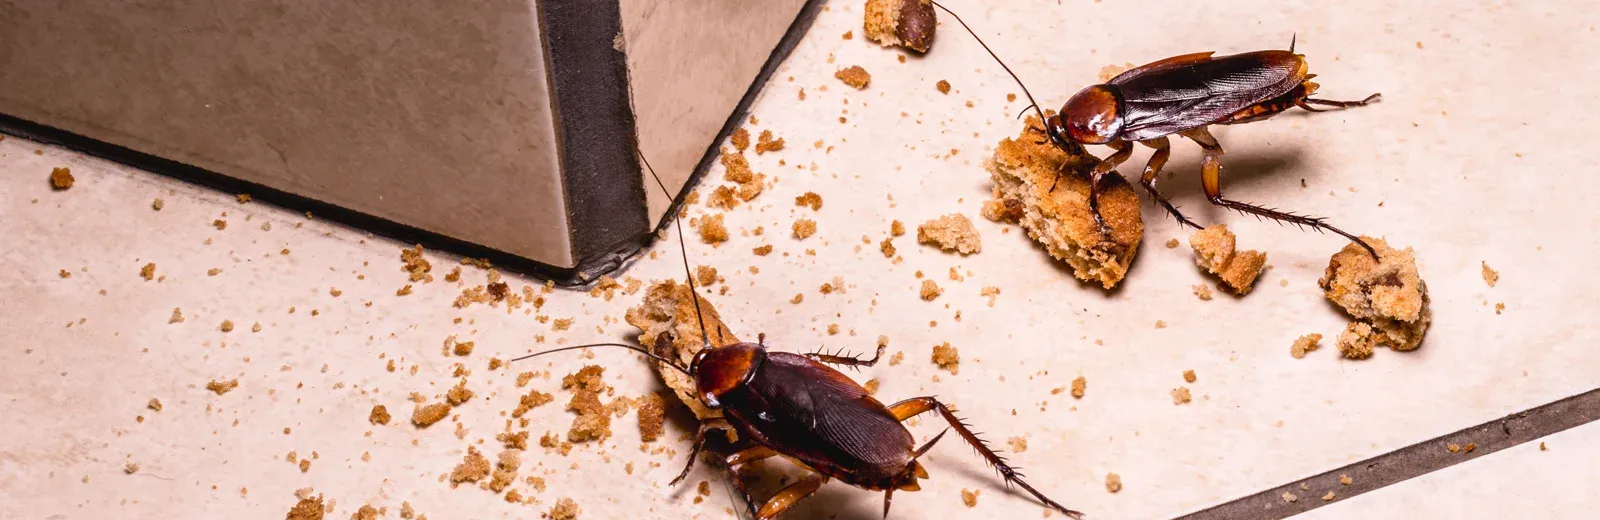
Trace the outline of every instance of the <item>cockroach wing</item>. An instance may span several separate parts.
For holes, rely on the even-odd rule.
[[[1123,98],[1124,108],[1121,116],[1125,122],[1121,139],[1133,141],[1151,139],[1218,122],[1243,109],[1286,93],[1307,79],[1307,66],[1302,56],[1276,49],[1213,58],[1209,53],[1192,54],[1167,59],[1128,71],[1107,82],[1117,87]]]
[[[866,393],[865,389],[838,371],[799,355],[772,351],[757,373],[724,407],[725,413],[734,417],[736,425],[751,429],[752,437],[778,452],[795,459],[828,476],[856,484],[884,479],[905,471],[911,459],[914,439],[885,406]]]

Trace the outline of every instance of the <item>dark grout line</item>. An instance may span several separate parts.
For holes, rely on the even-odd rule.
[[[1298,480],[1180,517],[1180,520],[1276,520],[1302,513],[1509,448],[1600,419],[1600,389],[1596,389],[1419,443],[1304,479]],[[1340,475],[1347,475],[1353,482],[1348,486],[1341,484]],[[1449,443],[1462,447],[1458,452],[1448,451]],[[1321,498],[1330,490],[1336,497],[1326,501]],[[1292,502],[1285,499],[1285,491],[1297,497]]]

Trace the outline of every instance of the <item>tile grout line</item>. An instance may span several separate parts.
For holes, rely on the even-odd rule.
[[[1220,520],[1224,519],[1279,520],[1443,469],[1600,419],[1600,389],[1595,389],[1431,439],[1307,478],[1297,480],[1179,517],[1180,520]],[[1341,476],[1347,476],[1353,480],[1350,485],[1340,484]],[[1460,452],[1449,452],[1448,444],[1461,446]],[[1330,500],[1322,499],[1330,490],[1336,495]],[[1292,502],[1284,493],[1295,495]]]

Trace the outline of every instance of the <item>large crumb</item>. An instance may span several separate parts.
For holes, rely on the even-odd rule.
[[[1109,290],[1122,280],[1137,251],[1144,231],[1138,194],[1120,175],[1107,175],[1100,183],[1099,212],[1110,232],[1104,233],[1089,210],[1087,174],[1098,161],[1089,154],[1073,156],[1056,147],[1037,129],[1042,127],[1038,117],[1029,116],[1019,137],[1001,140],[985,165],[994,183],[995,204],[985,204],[985,214],[1002,220],[1018,222],[1033,239],[1044,245],[1049,255],[1072,266],[1074,276],[1082,280],[1096,282]]]
[[[640,427],[641,441],[646,442],[653,442],[663,433],[664,427],[666,402],[660,393],[653,392],[646,395],[637,410]]]
[[[286,520],[323,520],[324,516],[324,504],[322,495],[313,496],[307,496],[300,499],[288,512],[286,516]]]
[[[1483,279],[1488,286],[1492,288],[1496,285],[1499,278],[1499,273],[1495,270],[1489,267],[1486,262],[1481,262],[1482,274]]]
[[[612,433],[610,428],[611,416],[610,409],[598,399],[601,393],[609,389],[602,379],[604,368],[597,365],[586,365],[577,372],[563,377],[562,384],[563,389],[571,389],[575,392],[565,409],[576,414],[569,429],[567,437],[569,442],[584,442],[592,440],[604,440],[610,437]]]
[[[823,203],[822,197],[816,193],[808,191],[802,195],[795,198],[796,205],[804,207],[809,207],[814,210],[820,210]]]
[[[549,514],[550,520],[576,520],[581,512],[580,508],[572,499],[563,497],[559,499],[554,507]]]
[[[946,80],[940,79],[942,80],[937,81],[935,85],[936,89],[942,94],[948,94],[951,89],[951,84]]]
[[[654,284],[646,292],[640,305],[629,309],[624,316],[627,322],[643,331],[638,338],[639,344],[651,348],[656,352],[685,366],[689,364],[702,348],[702,331],[698,323],[703,316],[709,341],[712,346],[728,345],[740,342],[725,325],[710,301],[690,291],[686,284],[669,280]],[[658,374],[677,396],[686,405],[702,420],[721,417],[721,412],[704,406],[700,401],[694,379],[658,362],[653,362]],[[696,300],[702,316],[697,316]]]
[[[447,417],[452,409],[448,403],[436,403],[424,406],[417,406],[414,410],[411,420],[414,425],[420,428],[425,428]]]
[[[1419,276],[1413,251],[1392,249],[1383,239],[1363,237],[1378,253],[1381,260],[1376,260],[1364,249],[1352,242],[1332,257],[1319,284],[1328,299],[1355,318],[1338,338],[1336,345],[1346,358],[1359,359],[1370,357],[1377,346],[1400,351],[1414,350],[1420,345],[1432,318],[1425,282]]]
[[[737,129],[730,134],[730,142],[738,151],[742,152],[746,150],[750,143],[750,136],[748,130],[742,127]]]
[[[477,482],[490,474],[491,468],[489,461],[479,452],[475,446],[469,446],[468,451],[462,462],[453,469],[450,475],[450,481],[452,485],[467,482]]]
[[[384,405],[378,404],[380,405],[374,405],[369,415],[369,420],[372,424],[385,425],[389,423],[391,419],[391,416]]]
[[[931,48],[937,28],[936,14],[930,0],[868,0],[865,5],[864,16],[864,34],[867,39],[883,46],[901,46],[919,52],[926,52]]]
[[[229,379],[231,380],[220,381],[214,380],[209,382],[206,386],[207,389],[214,392],[219,396],[227,393],[236,388],[239,384],[237,379]]]
[[[703,242],[709,244],[715,245],[729,240],[729,234],[723,223],[724,219],[724,214],[703,215],[697,221],[697,228]]]
[[[858,65],[836,71],[835,77],[847,85],[858,90],[864,89],[869,85],[871,78],[870,74],[863,68]]]
[[[1216,224],[1194,233],[1190,238],[1190,243],[1195,255],[1196,264],[1218,277],[1226,288],[1239,295],[1248,294],[1265,266],[1266,254],[1259,251],[1251,250],[1237,251],[1235,247],[1235,235],[1222,224]]]
[[[959,366],[960,358],[958,349],[947,342],[933,347],[931,360],[940,368],[946,370],[952,374],[959,374]]]
[[[754,149],[758,155],[767,152],[775,152],[783,149],[785,145],[784,138],[774,138],[774,134],[769,130],[763,130],[758,137],[758,141]]]
[[[63,167],[57,167],[52,169],[50,176],[50,181],[51,187],[55,190],[66,190],[73,186],[75,179],[71,173],[69,168]]]
[[[931,301],[935,299],[943,293],[943,289],[935,282],[931,279],[926,279],[922,281],[919,292],[920,298],[926,301]]]
[[[155,278],[156,264],[152,262],[153,263],[148,263],[141,268],[140,272],[140,276],[147,281],[153,280]]]
[[[1108,492],[1115,493],[1119,492],[1123,486],[1121,476],[1115,473],[1108,473],[1105,478],[1105,486]]]
[[[1291,345],[1291,356],[1296,359],[1302,359],[1308,353],[1316,350],[1320,347],[1319,343],[1323,336],[1317,333],[1312,333],[1301,336]]]
[[[804,218],[800,218],[793,223],[792,227],[792,231],[794,238],[803,240],[814,235],[817,229],[817,223],[812,220]]]
[[[981,238],[977,230],[966,216],[958,213],[942,216],[929,220],[918,226],[918,243],[935,245],[946,251],[956,251],[963,255],[968,255],[981,251]]]
[[[409,273],[409,280],[413,282],[428,280],[432,280],[430,272],[432,267],[430,262],[423,255],[423,248],[419,243],[413,248],[401,248],[402,270]]]

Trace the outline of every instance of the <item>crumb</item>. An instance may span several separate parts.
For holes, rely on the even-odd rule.
[[[904,235],[906,231],[905,225],[899,220],[892,220],[890,227],[890,232],[892,236],[897,237]]]
[[[171,315],[170,315],[168,323],[171,324],[184,322],[185,318],[180,308],[175,307]]]
[[[959,374],[959,365],[960,359],[958,349],[947,342],[933,347],[932,354],[932,360],[938,367],[951,373],[952,375]]]
[[[1182,375],[1184,380],[1189,383],[1194,383],[1197,379],[1196,373],[1192,370],[1185,370]]]
[[[1496,315],[1501,315],[1505,309],[1505,304],[1502,302],[1497,302],[1494,307]]]
[[[1168,249],[1172,249],[1176,248],[1180,245],[1180,241],[1176,238],[1172,238],[1167,241],[1165,245]]]
[[[960,492],[963,503],[969,508],[972,508],[976,506],[978,497],[980,491],[974,490],[970,490],[963,488]]]
[[[927,221],[918,226],[918,243],[935,245],[946,251],[956,251],[963,255],[967,255],[979,252],[981,248],[981,238],[977,230],[966,216],[958,213],[939,217]]]
[[[641,438],[642,442],[653,442],[662,434],[664,427],[666,402],[660,393],[653,392],[646,395],[638,407],[637,412],[640,426]]]
[[[155,278],[156,264],[152,263],[148,263],[142,267],[139,275],[147,281],[153,280]]]
[[[784,139],[780,138],[774,139],[774,136],[770,130],[763,130],[758,137],[758,141],[754,148],[758,155],[767,152],[775,152],[783,149],[785,144]],[[749,201],[749,198],[744,199]]]
[[[152,410],[158,412],[163,409],[163,405],[159,399],[155,398],[151,398],[147,403],[147,407]]]
[[[1192,286],[1192,290],[1196,297],[1203,301],[1209,301],[1213,298],[1212,291],[1208,285],[1202,284]]]
[[[253,332],[260,332],[262,329],[262,325],[258,322],[256,322],[252,325],[251,330]]]
[[[565,331],[569,329],[574,322],[574,318],[563,318],[561,319],[556,319],[552,321],[552,331]]]
[[[219,328],[221,332],[231,332],[234,328],[234,324],[229,320],[223,320],[220,325]]]
[[[1302,359],[1308,353],[1316,350],[1320,347],[1319,343],[1323,335],[1316,333],[1312,333],[1301,336],[1291,345],[1291,356],[1296,359]]]
[[[1354,481],[1347,475],[1341,474],[1339,477],[1339,481],[1342,485],[1346,486],[1350,486]]]
[[[994,307],[997,298],[1000,293],[1000,288],[993,286],[985,286],[980,291],[980,296],[988,297],[988,307]]]
[[[897,251],[892,242],[892,237],[890,238],[886,238],[881,242],[879,247],[880,251],[884,256],[886,258],[893,258]]]
[[[703,243],[715,245],[729,240],[729,234],[723,223],[724,214],[702,215],[697,221],[697,227]]]
[[[420,428],[425,428],[443,419],[448,416],[451,410],[451,405],[444,403],[436,403],[428,405],[415,407],[411,420],[414,425]]]
[[[1263,270],[1267,258],[1266,254],[1259,251],[1249,250],[1235,251],[1235,235],[1222,224],[1215,224],[1193,234],[1190,238],[1190,244],[1194,251],[1196,264],[1218,277],[1224,286],[1236,294],[1241,296],[1249,293],[1255,281]]]
[[[938,286],[937,283],[930,279],[926,279],[922,281],[919,293],[921,298],[925,301],[931,301],[935,299],[943,293],[943,289]]]
[[[1319,284],[1328,300],[1342,308],[1354,319],[1339,336],[1336,345],[1347,359],[1363,359],[1371,356],[1375,348],[1385,346],[1397,351],[1409,351],[1419,347],[1431,321],[1431,313],[1426,285],[1418,274],[1413,250],[1394,250],[1384,240],[1368,237],[1361,237],[1377,250],[1382,260],[1374,260],[1368,252],[1353,242],[1333,256]]]
[[[370,505],[363,505],[352,515],[351,520],[377,520],[379,515],[378,510]]]
[[[847,85],[858,90],[866,88],[869,84],[872,76],[861,66],[858,65],[836,71],[835,77]]]
[[[1086,377],[1080,376],[1071,381],[1071,395],[1075,398],[1081,398],[1084,396],[1086,389]]]
[[[896,366],[903,362],[904,358],[904,352],[897,352],[892,355],[889,362],[890,366]]]
[[[491,468],[488,460],[473,446],[469,446],[467,453],[464,457],[462,463],[458,464],[452,471],[449,478],[452,486],[463,482],[477,482],[489,475]]]
[[[793,223],[792,228],[793,237],[797,239],[803,240],[815,234],[817,227],[816,222],[805,218],[800,218]]]
[[[125,473],[129,474],[133,474],[137,473],[140,469],[140,465],[136,463],[132,462],[125,463],[124,469]]]
[[[1131,62],[1124,65],[1108,65],[1102,68],[1098,73],[1098,77],[1101,82],[1106,82],[1126,71],[1136,67]]]
[[[1191,392],[1185,387],[1180,387],[1170,391],[1174,405],[1181,405],[1191,403]]]
[[[1119,492],[1123,486],[1121,477],[1115,473],[1108,473],[1105,478],[1105,486],[1108,492],[1113,493]]]
[[[867,0],[863,20],[864,37],[883,46],[901,46],[919,53],[925,53],[931,48],[937,27],[936,14],[929,0],[914,1],[894,0]],[[897,58],[903,63],[906,57],[902,55]]]
[[[863,384],[864,389],[866,390],[869,395],[875,395],[880,387],[881,385],[880,381],[875,378],[869,380]]]
[[[1486,262],[1482,262],[1482,275],[1483,279],[1488,286],[1494,288],[1499,278],[1499,273],[1488,266]]]
[[[156,198],[152,200],[151,206],[154,211],[159,211],[163,209],[164,205],[164,200],[160,198]]]
[[[206,386],[207,389],[214,392],[219,396],[227,393],[237,387],[239,383],[237,379],[230,379],[232,380],[220,381],[214,380],[209,382]]]
[[[937,90],[942,94],[948,94],[951,89],[951,86],[949,82],[941,79],[935,85]]]
[[[695,278],[701,287],[708,287],[715,284],[719,278],[717,268],[709,266],[697,266],[695,272]]]
[[[1539,450],[1542,451],[1547,451],[1548,449],[1545,443],[1546,442],[1541,441],[1539,445]]]
[[[312,498],[307,492],[307,496],[300,497],[300,499],[288,512],[286,516],[286,520],[324,520],[324,505],[323,498],[320,494]]]
[[[446,393],[446,399],[449,404],[453,406],[459,406],[468,401],[476,394],[466,387],[467,380],[462,379]]]
[[[1298,496],[1290,492],[1286,491],[1281,495],[1282,500],[1287,503],[1292,503],[1298,501]]]
[[[398,296],[404,296],[412,294],[413,290],[413,286],[410,284],[406,284],[401,288],[397,290],[395,294]]]
[[[599,401],[599,394],[607,389],[601,378],[605,368],[595,365],[587,365],[577,372],[563,377],[562,384],[563,389],[574,388],[574,394],[565,409],[576,414],[567,435],[568,441],[576,443],[609,438],[611,434],[610,426],[611,414],[609,409]]]
[[[773,246],[769,244],[761,246],[752,249],[752,253],[758,256],[765,256],[771,253],[773,249]]]
[[[1329,490],[1322,498],[1323,501],[1332,501],[1336,496],[1333,490]]]
[[[730,142],[738,152],[742,152],[746,150],[750,143],[750,137],[749,132],[744,128],[742,127],[737,129],[730,134]]]
[[[56,167],[52,169],[49,180],[52,188],[57,191],[69,189],[73,186],[75,179],[68,167]]]
[[[794,304],[798,304],[802,302],[804,297],[802,293],[797,293],[794,297],[790,299],[790,303]]]
[[[804,207],[809,207],[814,210],[820,210],[823,203],[821,196],[814,192],[808,192],[795,198],[796,205]]]
[[[578,505],[570,498],[560,498],[554,507],[548,514],[549,520],[576,520],[581,511]]]
[[[1461,446],[1455,443],[1448,443],[1446,447],[1450,453],[1457,453],[1461,450]]]
[[[1469,453],[1473,452],[1477,447],[1476,443],[1468,442],[1464,447],[1464,452]]]
[[[226,220],[220,219],[215,219],[212,224],[218,230],[225,230],[227,226]]]
[[[1022,453],[1027,451],[1028,447],[1027,439],[1023,437],[1010,437],[1007,442],[1013,453]]]

